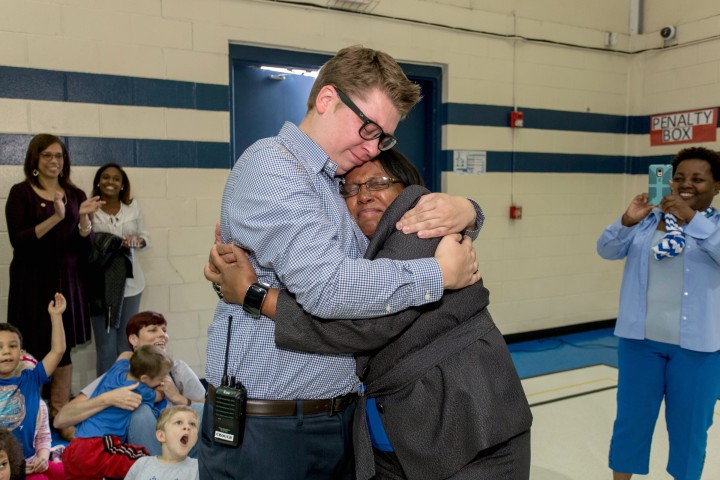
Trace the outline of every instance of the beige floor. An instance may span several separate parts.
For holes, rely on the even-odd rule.
[[[608,448],[615,412],[615,401],[617,378],[617,369],[607,366],[595,366],[525,379],[523,383],[534,417],[532,432],[532,457],[531,480],[611,480],[611,474],[607,467]],[[665,471],[668,449],[664,414],[661,410],[656,427],[652,449],[649,475],[635,475],[633,479],[672,479]],[[720,480],[720,402],[715,409],[715,425],[710,429],[706,462],[702,480]]]

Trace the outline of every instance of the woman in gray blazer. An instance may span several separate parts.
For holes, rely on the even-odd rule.
[[[354,424],[354,446],[358,479],[465,479],[528,479],[530,466],[530,429],[532,418],[527,401],[505,342],[487,310],[489,293],[481,281],[464,289],[446,292],[440,301],[384,317],[369,319],[324,320],[307,314],[288,292],[280,291],[275,304],[275,296],[268,296],[262,312],[275,317],[276,344],[281,348],[316,353],[356,353],[358,375],[362,383]],[[428,190],[421,186],[420,176],[410,162],[397,152],[389,151],[348,173],[341,191],[358,226],[372,240],[364,258],[415,259],[433,256],[440,239],[423,239],[397,231],[395,224]],[[248,275],[236,290],[241,296],[253,281],[252,272],[242,272]],[[222,259],[216,255],[213,261],[222,272]]]

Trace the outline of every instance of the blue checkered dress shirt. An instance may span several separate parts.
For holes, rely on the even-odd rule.
[[[384,315],[440,299],[443,293],[442,274],[434,258],[408,261],[377,260],[371,261],[361,259],[369,243],[353,220],[338,192],[338,181],[335,177],[336,166],[319,146],[293,124],[287,122],[276,137],[260,140],[248,148],[238,160],[227,181],[222,200],[221,215],[222,240],[245,247],[251,254],[250,259],[261,281],[293,292],[306,311],[323,318],[360,318]],[[217,387],[222,378],[229,316],[233,317],[228,366],[228,372],[244,384],[251,399],[307,399],[328,398],[352,392],[359,385],[352,355],[318,355],[278,349],[274,341],[274,322],[264,316],[254,320],[239,306],[219,301],[208,335],[206,380]]]

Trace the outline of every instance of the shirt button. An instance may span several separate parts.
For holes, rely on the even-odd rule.
[[[687,268],[686,267],[685,272],[689,272],[690,270],[691,269]]]
[[[390,313],[391,311],[391,306],[388,304],[386,307],[386,312]]]
[[[687,320],[687,316],[682,316],[682,320]]]
[[[379,403],[376,403],[376,406],[379,413],[384,414],[384,408],[383,404]]]
[[[426,292],[425,295],[425,300],[428,301],[432,298],[431,297],[430,292]]]
[[[688,296],[688,292],[684,292],[683,294],[684,296]]]

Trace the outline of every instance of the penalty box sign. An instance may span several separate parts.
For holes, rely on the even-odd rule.
[[[651,146],[687,143],[712,142],[716,141],[718,113],[718,108],[662,114],[651,116],[650,134]]]

